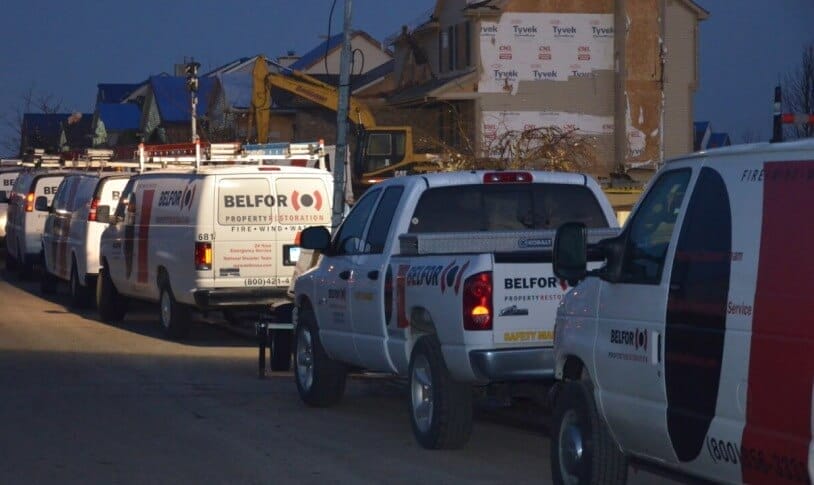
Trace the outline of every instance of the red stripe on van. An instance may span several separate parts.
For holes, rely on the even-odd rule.
[[[137,274],[137,283],[146,283],[148,279],[148,253],[149,249],[148,245],[149,239],[149,225],[155,190],[145,190],[142,201],[141,214],[139,222],[138,249]]]
[[[811,299],[814,294],[814,260],[811,256],[811,246],[814,239],[814,221],[804,212],[814,204],[814,164],[810,162],[765,163],[762,227],[750,351],[746,413],[746,424],[743,435],[741,463],[744,483],[810,483],[807,470],[812,423],[812,389],[814,374],[814,321],[811,310]]]

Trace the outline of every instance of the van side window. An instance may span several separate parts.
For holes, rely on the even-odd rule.
[[[367,252],[367,248],[363,247],[362,238],[366,225],[370,218],[374,206],[381,192],[379,189],[367,191],[363,197],[356,203],[345,219],[332,243],[331,254],[335,255],[356,254]]]
[[[123,220],[125,216],[125,211],[129,201],[130,195],[132,193],[133,187],[135,183],[136,178],[131,178],[126,185],[119,197],[117,206],[115,211],[115,215],[118,220]]]
[[[57,194],[53,203],[54,210],[60,211],[64,211],[68,209],[68,195],[71,189],[71,186],[77,181],[77,177],[66,177],[60,184],[57,190]]]
[[[385,191],[379,204],[373,216],[367,236],[367,248],[366,253],[379,254],[383,252],[387,241],[387,237],[389,232],[396,209],[398,207],[403,191],[403,187],[389,187]]]
[[[623,280],[630,283],[647,284],[660,284],[667,251],[682,204],[691,173],[690,169],[680,169],[667,172],[660,176],[642,202],[630,224],[622,266]]]

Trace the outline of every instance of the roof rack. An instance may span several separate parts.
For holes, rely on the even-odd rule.
[[[22,160],[20,159],[0,159],[0,167],[17,167],[22,165]]]
[[[26,155],[19,165],[29,168],[61,168],[63,167],[61,155],[46,154],[44,149],[34,149],[33,153]]]
[[[242,145],[238,143],[210,143],[204,142],[152,145],[139,144],[139,170],[148,168],[193,167],[197,170],[203,165],[265,165],[269,164],[327,168],[324,160],[325,152],[323,140],[317,142],[253,144]]]

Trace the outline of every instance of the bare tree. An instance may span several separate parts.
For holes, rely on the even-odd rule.
[[[787,74],[783,82],[783,107],[785,112],[799,114],[814,114],[814,42],[803,48],[800,64]],[[814,125],[808,124],[800,124],[786,130],[786,135],[795,138],[814,137]]]
[[[494,125],[494,131],[482,134],[479,146],[473,139],[472,127],[465,125],[461,117],[455,117],[458,143],[452,146],[445,140],[434,138],[421,139],[421,143],[435,147],[435,152],[440,153],[441,169],[447,171],[482,169],[529,169],[555,171],[587,171],[596,161],[596,137],[583,133],[575,127],[561,127],[556,125],[511,129],[503,119]]]
[[[9,153],[20,155],[21,143],[23,132],[23,118],[26,113],[31,113],[54,114],[62,112],[64,108],[63,100],[51,94],[38,92],[32,84],[25,92],[21,94],[19,103],[15,106],[10,106],[5,113],[0,114],[0,124],[8,133],[4,139],[0,140],[0,148]]]

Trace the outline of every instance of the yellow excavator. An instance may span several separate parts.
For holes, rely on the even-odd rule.
[[[411,126],[379,126],[373,114],[367,105],[350,95],[349,100],[349,120],[355,125],[356,139],[356,150],[350,161],[354,196],[358,197],[367,187],[384,179],[400,175],[438,171],[438,155],[414,153],[413,134]],[[281,73],[268,71],[268,61],[261,55],[255,62],[253,74],[253,97],[252,104],[258,132],[258,143],[268,142],[268,120],[272,88],[280,88],[333,111],[338,111],[339,89],[304,73],[278,65]]]

